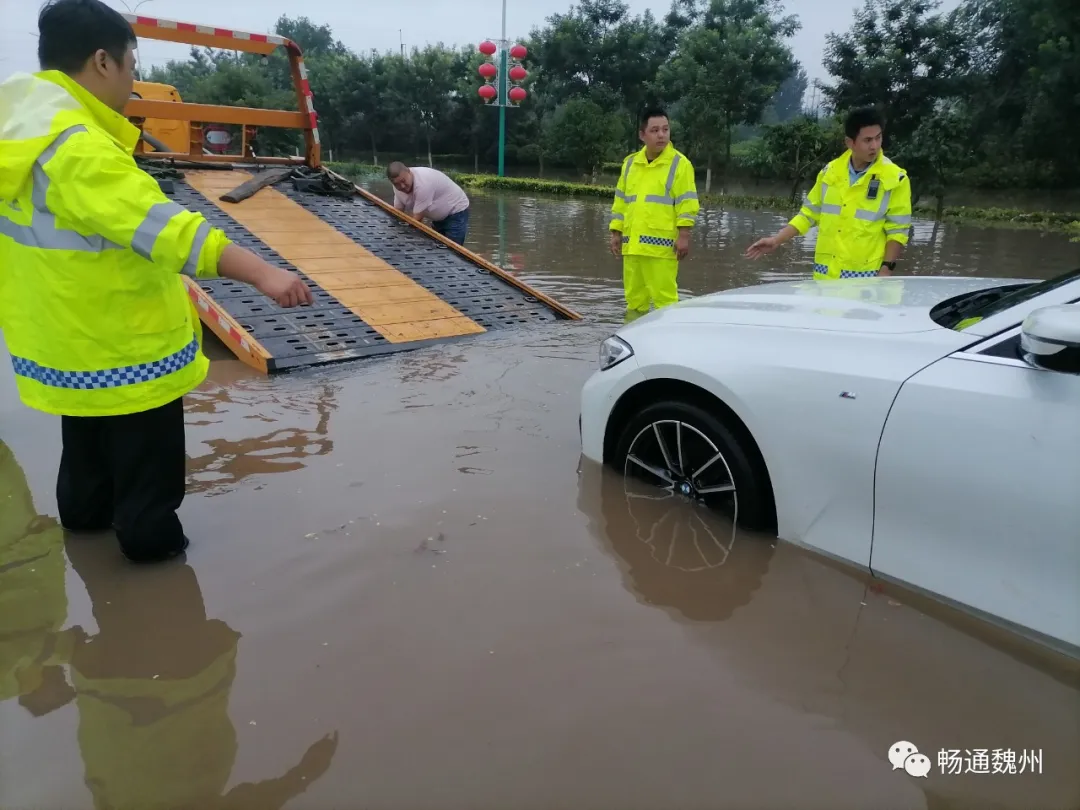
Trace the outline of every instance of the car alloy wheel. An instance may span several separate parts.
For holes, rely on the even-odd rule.
[[[726,514],[743,530],[774,532],[776,519],[768,472],[752,439],[741,427],[729,422],[714,409],[699,403],[670,398],[645,405],[617,427],[619,437],[611,451],[609,464],[623,473],[624,483],[632,479],[666,490],[661,497],[679,496]]]
[[[688,499],[707,502],[730,498],[734,507],[734,520],[738,521],[738,495],[734,477],[725,455],[708,436],[693,425],[679,419],[658,419],[642,427],[631,441],[625,457],[624,475],[640,477],[672,493]]]

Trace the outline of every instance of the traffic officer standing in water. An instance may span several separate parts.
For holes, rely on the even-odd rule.
[[[183,397],[203,382],[210,364],[201,351],[201,328],[182,278],[225,277],[248,283],[284,307],[311,303],[310,291],[300,278],[231,243],[224,232],[170,200],[132,157],[140,132],[122,115],[133,88],[135,34],[125,18],[99,0],[51,0],[40,13],[38,52],[42,73],[14,75],[0,85],[0,321],[23,404],[61,417],[63,447],[57,486],[58,512],[65,530],[95,532],[115,529],[122,552],[132,561],[156,561],[180,555],[189,543],[176,512],[185,496],[186,464]]]
[[[641,114],[639,136],[645,146],[624,160],[610,215],[610,251],[623,259],[623,275],[628,321],[643,314],[653,305],[658,308],[678,302],[677,276],[679,260],[689,254],[691,230],[695,223],[699,208],[693,167],[689,159],[671,145],[669,118],[662,108],[649,108]]]
[[[797,235],[804,235],[816,224],[819,229],[815,250],[814,280],[856,279],[890,275],[908,241],[911,218],[911,189],[907,173],[885,156],[882,150],[883,118],[872,107],[851,111],[845,122],[846,152],[826,165],[819,173],[798,214],[775,235],[757,240],[746,252],[746,257],[754,259],[771,252]]]

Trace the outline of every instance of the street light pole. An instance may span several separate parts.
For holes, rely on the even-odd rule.
[[[505,155],[506,107],[509,101],[508,96],[508,89],[509,83],[507,74],[508,56],[508,44],[506,30],[506,0],[502,0],[502,21],[500,46],[499,97],[500,106],[499,113],[498,177],[504,177]]]
[[[479,51],[487,58],[479,65],[478,72],[486,81],[477,91],[486,104],[499,106],[498,164],[498,177],[505,177],[506,125],[506,107],[519,105],[527,96],[527,91],[516,84],[525,80],[528,72],[516,61],[526,58],[527,50],[522,44],[511,45],[507,38],[506,8],[508,0],[502,0],[501,37],[495,42],[487,39],[479,44]],[[516,60],[512,68],[510,60]]]

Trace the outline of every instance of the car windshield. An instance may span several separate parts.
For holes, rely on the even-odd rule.
[[[1051,291],[1080,280],[1080,267],[1046,280],[1022,284],[1012,284],[965,294],[938,304],[930,313],[932,319],[940,325],[953,329],[963,329],[975,323]]]

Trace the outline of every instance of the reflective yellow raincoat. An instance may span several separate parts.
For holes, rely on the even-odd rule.
[[[8,447],[0,442],[0,701],[27,696],[64,680],[58,667],[70,657],[72,641],[61,629],[67,618],[68,605],[65,584],[66,566],[63,531],[57,522],[38,515],[23,472]],[[51,669],[59,676],[46,684]]]
[[[675,243],[681,227],[692,227],[696,221],[699,205],[692,162],[670,144],[652,161],[648,161],[644,147],[625,159],[612,206],[609,228],[622,234],[624,285],[628,310],[647,311],[651,304],[661,307],[678,301],[677,278],[678,260],[675,254]]]
[[[16,74],[0,85],[0,319],[23,404],[48,413],[75,416],[101,416],[134,413],[161,406],[191,391],[204,380],[209,363],[200,350],[198,322],[181,277],[213,277],[229,239],[200,216],[169,200],[154,180],[137,166],[132,156],[139,134],[134,126],[60,71],[46,71],[34,75]]]
[[[884,259],[887,240],[907,246],[911,215],[911,189],[907,173],[880,152],[875,160],[854,184],[850,184],[849,165],[851,154],[850,150],[825,166],[819,173],[798,214],[788,223],[804,236],[815,224],[819,227],[815,251],[814,279],[868,278],[876,276]]]
[[[239,741],[228,708],[235,676],[240,634],[221,620],[209,618],[195,572],[188,566],[173,567],[154,576],[119,574],[112,561],[91,544],[71,538],[66,551],[92,602],[98,632],[77,644],[69,662],[79,716],[78,740],[85,770],[84,778],[96,808],[115,810],[245,810],[252,808],[279,810],[313,784],[328,769],[337,741],[324,738],[313,745],[297,765],[280,777],[229,786]]]
[[[904,295],[904,283],[902,278],[876,277],[861,279],[842,280],[827,278],[818,278],[798,285],[799,294],[829,299],[843,299],[860,302],[871,305],[888,306],[902,303]],[[832,307],[823,307],[816,310],[819,314],[838,316],[851,316],[851,309],[840,309]]]

